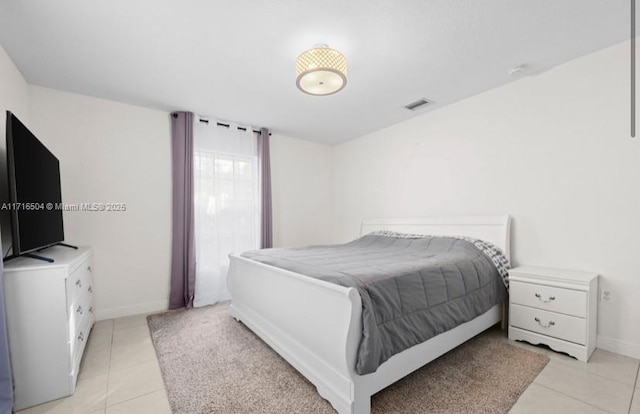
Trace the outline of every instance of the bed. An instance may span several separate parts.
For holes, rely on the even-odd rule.
[[[356,373],[356,363],[363,330],[361,296],[355,288],[342,286],[272,266],[242,256],[231,256],[228,284],[232,299],[230,309],[231,315],[246,325],[315,385],[320,395],[329,401],[339,414],[366,414],[370,413],[370,397],[374,394],[502,320],[503,307],[499,303],[473,319],[393,356],[381,364],[374,372],[363,375]],[[395,219],[363,219],[361,227],[361,235],[381,230],[409,233],[454,236],[466,236],[484,240],[498,246],[509,259],[509,215],[473,217]]]

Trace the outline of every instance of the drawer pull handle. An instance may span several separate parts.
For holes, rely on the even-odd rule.
[[[540,301],[544,303],[548,303],[551,301],[555,300],[557,298],[554,296],[550,296],[546,299],[542,299],[542,297],[540,293],[535,293],[535,297],[539,299]]]
[[[83,287],[82,286],[81,280],[79,278],[75,283],[75,285],[79,288]]]
[[[91,293],[92,293],[92,288],[90,285],[88,288],[88,292]]]
[[[82,331],[78,336],[78,340],[83,341],[84,341],[84,335]]]
[[[88,272],[92,272],[92,270],[91,266],[88,266],[87,269]]]
[[[75,311],[81,315],[83,314],[83,311],[82,306],[78,306],[77,311]]]
[[[554,321],[550,321],[546,324],[543,324],[539,318],[537,317],[534,318],[534,319],[540,326],[544,328],[548,328],[555,325],[555,323]]]
[[[93,309],[91,306],[89,309],[89,313],[93,314],[91,313],[93,313]]]

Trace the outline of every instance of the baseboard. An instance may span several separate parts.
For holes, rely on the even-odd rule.
[[[123,317],[166,310],[168,309],[168,300],[161,300],[159,301],[147,302],[138,304],[114,308],[102,309],[96,309],[96,321]]]
[[[597,338],[597,348],[612,352],[633,358],[640,359],[640,345],[617,339],[609,337],[599,336]]]

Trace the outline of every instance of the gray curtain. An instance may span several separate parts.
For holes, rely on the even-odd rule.
[[[4,296],[3,265],[0,261],[0,414],[8,414],[12,412],[13,404],[13,381],[8,343],[6,324],[5,303]]]
[[[269,248],[273,247],[272,235],[273,231],[272,212],[271,174],[270,163],[270,135],[268,129],[262,127],[257,139],[258,145],[258,156],[260,173],[261,201],[261,239],[260,248]]]
[[[171,114],[172,165],[173,183],[172,243],[171,287],[169,309],[193,306],[195,287],[195,269],[196,263],[195,254],[194,209],[193,132],[194,114],[187,112],[177,112]]]

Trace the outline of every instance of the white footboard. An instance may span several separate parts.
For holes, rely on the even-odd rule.
[[[362,328],[361,313],[361,299],[356,290],[300,275],[296,273],[262,264],[237,256],[232,256],[228,276],[228,287],[232,297],[231,312],[234,317],[243,322],[316,386],[319,394],[329,401],[339,413],[369,413],[370,405],[369,398],[356,393],[352,376]]]
[[[502,319],[502,305],[498,304],[474,319],[395,355],[385,362],[373,373],[361,376],[355,373],[355,363],[362,331],[361,300],[358,291],[236,256],[232,256],[228,278],[228,286],[232,297],[231,314],[244,323],[317,387],[319,394],[329,401],[340,414],[370,414],[370,396],[492,326]],[[473,236],[494,243],[508,255],[510,218],[506,216],[393,219],[365,219],[362,223],[362,233],[383,229],[411,233]]]

